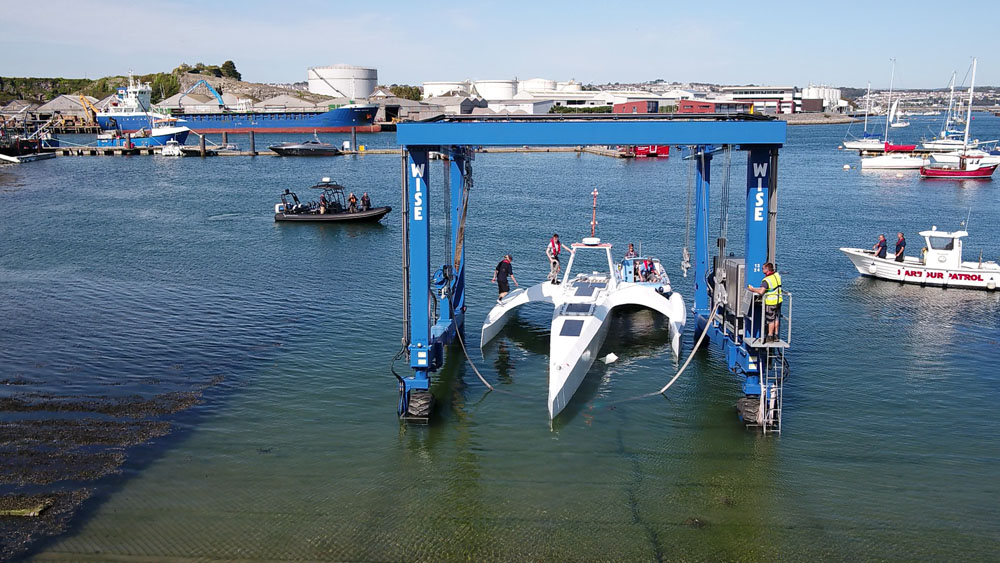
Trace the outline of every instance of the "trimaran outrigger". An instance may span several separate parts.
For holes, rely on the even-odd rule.
[[[672,352],[678,356],[680,337],[686,321],[686,313],[682,296],[671,289],[669,278],[658,260],[648,257],[626,258],[615,265],[611,252],[612,245],[592,236],[571,245],[571,254],[561,284],[544,282],[525,289],[518,289],[508,295],[489,312],[482,327],[481,346],[485,345],[497,335],[518,307],[529,302],[545,302],[554,305],[550,337],[548,408],[551,419],[565,408],[595,361],[609,329],[611,312],[618,307],[629,305],[645,307],[657,311],[668,318]],[[574,273],[574,264],[581,253],[605,253],[608,272]]]

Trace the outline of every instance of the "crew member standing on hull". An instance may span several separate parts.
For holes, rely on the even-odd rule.
[[[900,262],[904,262],[904,254],[906,243],[904,236],[902,232],[898,232],[898,236],[895,247],[895,261]]]
[[[558,234],[553,234],[546,248],[546,254],[550,263],[550,272],[547,279],[554,284],[560,284],[559,275],[561,268],[559,256],[563,247],[560,242]]]
[[[514,282],[515,286],[519,286],[513,274],[511,265],[512,255],[506,254],[499,264],[497,264],[491,283],[497,283],[498,287],[498,297],[497,302],[502,303],[503,298],[509,293],[510,289],[507,279],[508,277]]]
[[[765,315],[765,322],[767,326],[767,334],[764,342],[771,342],[779,340],[779,324],[781,304],[783,300],[781,286],[781,276],[776,272],[773,263],[767,262],[762,267],[764,275],[761,287],[756,288],[751,285],[747,286],[748,290],[758,295],[764,295]]]

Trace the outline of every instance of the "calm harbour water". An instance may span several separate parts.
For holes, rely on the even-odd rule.
[[[794,299],[794,331],[781,436],[764,436],[740,426],[733,407],[740,391],[716,349],[700,353],[666,398],[611,404],[661,387],[676,370],[662,322],[644,311],[617,319],[604,348],[622,359],[595,366],[566,412],[550,428],[545,407],[548,309],[527,308],[499,341],[478,354],[478,327],[495,297],[491,271],[503,252],[513,252],[515,276],[525,286],[545,279],[544,244],[553,231],[569,242],[589,233],[590,191],[600,189],[599,234],[622,252],[629,241],[662,258],[677,289],[691,302],[693,281],[678,270],[684,240],[689,163],[678,159],[629,161],[567,153],[477,155],[467,238],[470,354],[487,379],[517,394],[487,393],[456,346],[436,379],[439,415],[429,427],[400,426],[396,418],[397,385],[388,368],[401,336],[399,157],[379,155],[317,159],[247,158],[59,158],[0,171],[0,369],[29,385],[0,386],[0,393],[129,393],[153,380],[172,389],[205,388],[204,403],[172,416],[173,434],[131,451],[121,474],[102,479],[67,533],[38,546],[34,560],[623,560],[994,559],[1000,543],[1000,487],[995,478],[1000,449],[995,411],[1000,398],[1000,294],[923,288],[860,278],[839,246],[870,246],[878,233],[906,232],[913,253],[922,246],[917,230],[957,228],[972,208],[966,257],[1000,258],[1000,178],[990,182],[921,181],[915,171],[875,173],[841,169],[859,157],[835,149],[847,126],[791,127],[779,163],[778,266]],[[281,188],[303,189],[325,175],[394,209],[381,226],[274,224],[271,211]],[[740,251],[745,157],[734,152],[730,250]],[[1000,119],[980,113],[974,125],[979,138],[1000,138]],[[924,135],[936,122],[917,117],[902,137]],[[368,146],[394,146],[392,133],[359,137]],[[443,224],[437,207],[433,250],[441,256]],[[689,323],[681,359],[691,351],[693,323]],[[713,169],[718,187],[724,168],[718,156]]]

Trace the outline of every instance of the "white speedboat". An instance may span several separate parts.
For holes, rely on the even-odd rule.
[[[926,164],[924,157],[909,154],[899,153],[888,153],[881,155],[861,158],[861,167],[864,169],[918,169]]]
[[[546,282],[510,293],[488,313],[482,328],[481,347],[494,338],[519,306],[531,302],[550,302],[554,307],[551,325],[550,344],[548,405],[550,418],[554,418],[568,403],[590,369],[605,339],[610,323],[610,314],[615,308],[628,305],[646,307],[660,312],[669,319],[671,349],[676,356],[679,352],[680,335],[686,322],[686,311],[681,294],[672,291],[668,276],[658,260],[651,258],[628,258],[616,265],[611,256],[611,245],[592,237],[571,245],[571,256],[561,283]],[[607,271],[573,274],[574,264],[603,253],[607,259]]]
[[[970,262],[962,260],[962,238],[968,236],[967,231],[944,232],[932,227],[932,230],[919,232],[926,244],[921,257],[904,256],[903,262],[898,262],[891,258],[877,258],[872,250],[856,248],[841,248],[861,274],[882,279],[925,285],[995,290],[1000,282],[1000,265],[993,261],[985,261]]]
[[[160,154],[163,156],[173,156],[180,157],[184,156],[183,152],[181,148],[181,144],[175,140],[171,139],[164,144]]]

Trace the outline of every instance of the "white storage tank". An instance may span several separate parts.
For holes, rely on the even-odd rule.
[[[468,95],[470,88],[470,82],[442,81],[437,82],[423,82],[423,99],[445,95],[451,92],[455,92],[461,95]]]
[[[330,66],[308,68],[307,76],[309,92],[318,94],[336,97],[346,97],[353,100],[364,100],[373,93],[378,83],[377,69],[350,65],[340,64]]]
[[[513,98],[517,91],[517,80],[476,80],[474,84],[475,89],[479,96],[489,101],[500,100],[509,100]]]
[[[552,92],[556,90],[557,81],[540,78],[534,78],[532,79],[524,80],[519,83],[519,91],[544,92]]]
[[[557,90],[564,92],[578,92],[582,91],[582,86],[577,82],[573,80],[565,82],[557,82]]]

